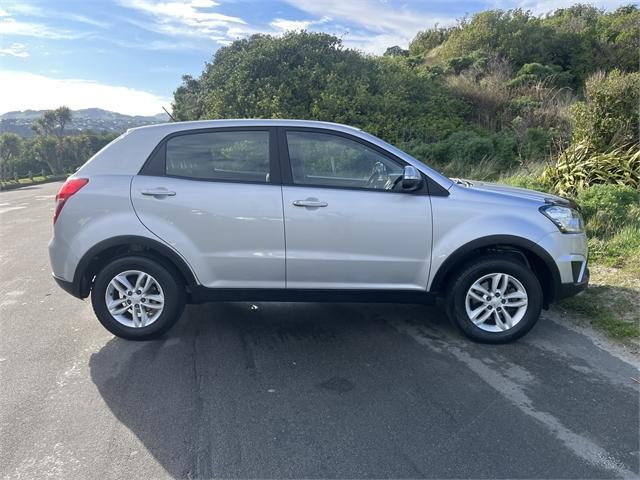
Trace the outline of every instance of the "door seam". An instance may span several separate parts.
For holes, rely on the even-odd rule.
[[[284,186],[280,185],[281,191],[281,203],[283,219],[283,228],[284,250],[284,265],[285,269],[284,271],[285,289],[288,288],[287,277],[287,256],[286,225],[285,208],[283,187]]]

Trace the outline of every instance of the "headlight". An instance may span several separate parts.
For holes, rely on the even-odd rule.
[[[564,233],[580,233],[584,231],[584,224],[581,214],[575,209],[557,205],[546,205],[539,208],[540,212],[548,218]]]

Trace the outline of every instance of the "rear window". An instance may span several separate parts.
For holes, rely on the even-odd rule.
[[[177,136],[169,139],[166,145],[166,175],[198,179],[262,182],[269,182],[269,131],[222,131],[197,133]]]

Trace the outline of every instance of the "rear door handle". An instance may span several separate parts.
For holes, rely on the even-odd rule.
[[[168,189],[156,188],[158,189],[153,189],[145,190],[141,191],[141,194],[147,196],[152,196],[156,197],[163,196],[175,196],[177,192],[166,190]]]
[[[293,205],[299,207],[310,207],[314,208],[323,207],[327,207],[329,203],[322,201],[317,200],[313,200],[307,199],[309,200],[297,200],[293,202]]]

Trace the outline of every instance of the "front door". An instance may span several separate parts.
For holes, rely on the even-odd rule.
[[[202,286],[219,288],[285,288],[285,272],[284,232],[281,189],[278,172],[279,168],[275,152],[275,129],[239,129],[235,128],[185,132],[172,136],[162,144],[151,161],[159,164],[149,170],[154,173],[135,176],[131,188],[132,201],[136,212],[142,223],[154,234],[176,249],[189,263]]]
[[[408,193],[402,191],[400,183],[403,167],[401,161],[362,140],[335,132],[306,129],[288,129],[282,132],[281,151],[286,169],[290,164],[290,178],[283,187],[283,203],[285,219],[286,253],[286,288],[319,289],[374,289],[425,290],[428,280],[431,249],[431,210],[430,197],[422,192]]]

